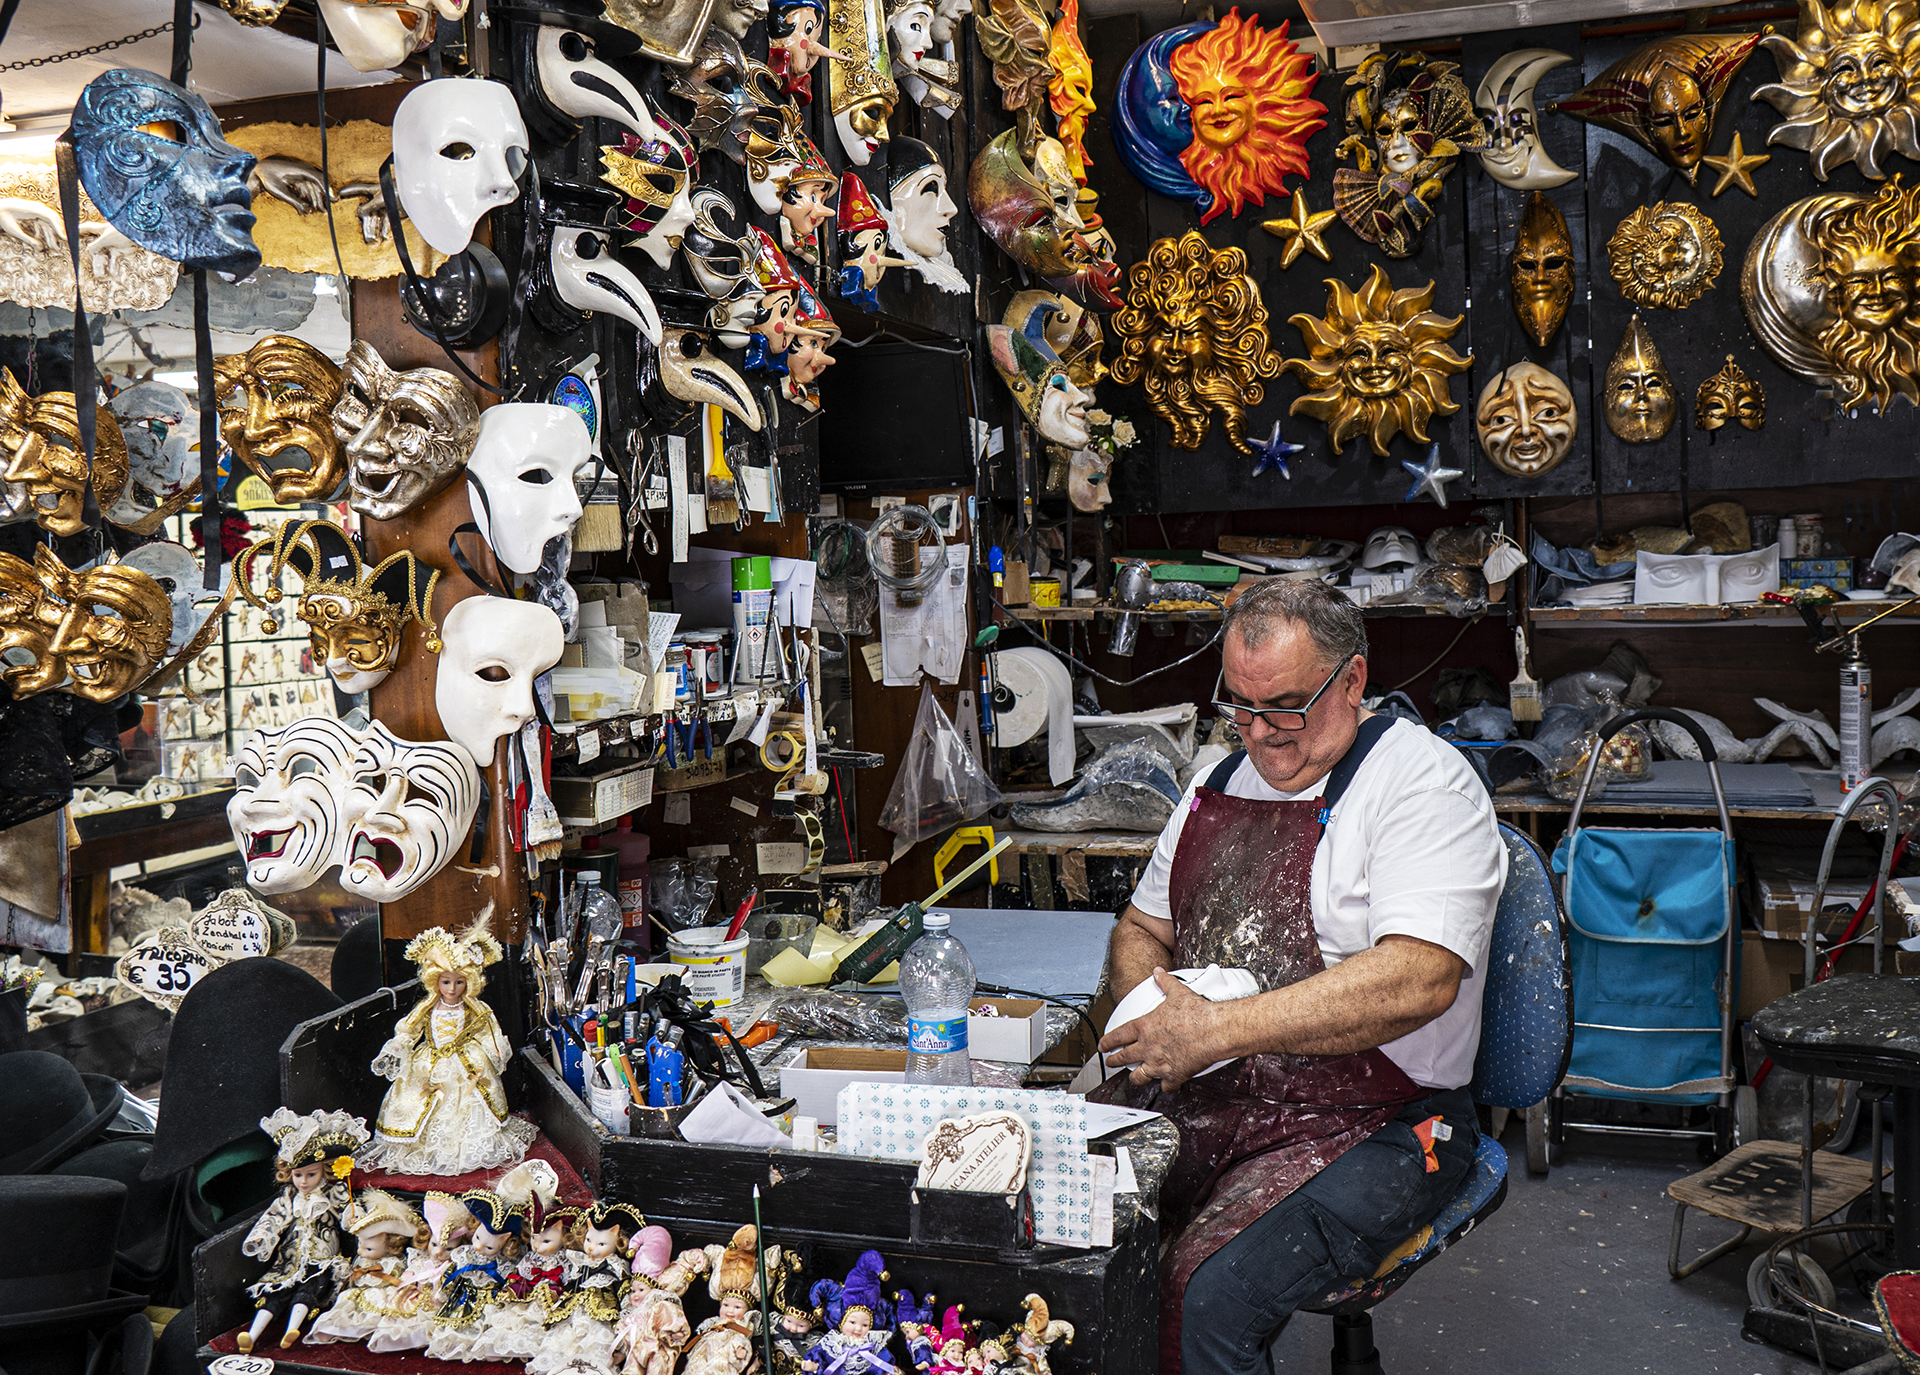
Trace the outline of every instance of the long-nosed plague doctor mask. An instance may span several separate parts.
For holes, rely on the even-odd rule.
[[[517,574],[530,575],[538,571],[547,542],[569,532],[582,513],[573,478],[591,459],[591,436],[579,416],[568,407],[541,403],[506,403],[489,408],[481,416],[478,435],[467,468],[476,525],[502,565]]]
[[[432,43],[436,32],[436,19],[461,20],[468,0],[317,0],[326,21],[328,37],[357,72],[389,70]]]

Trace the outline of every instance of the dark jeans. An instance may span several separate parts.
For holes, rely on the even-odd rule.
[[[1353,1148],[1233,1238],[1195,1271],[1185,1294],[1182,1341],[1183,1375],[1264,1375],[1272,1370],[1270,1344],[1300,1305],[1315,1302],[1350,1279],[1369,1276],[1411,1234],[1431,1221],[1459,1190],[1467,1175],[1478,1141],[1477,1116],[1465,1088],[1437,1093],[1409,1104],[1394,1120]],[[1439,1171],[1426,1172],[1425,1154],[1412,1128],[1438,1114],[1452,1129],[1451,1140],[1433,1142]]]

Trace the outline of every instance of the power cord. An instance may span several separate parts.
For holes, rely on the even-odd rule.
[[[1122,680],[1112,678],[1036,633],[1027,623],[1018,619],[1010,609],[989,595],[990,604],[1009,617],[1013,625],[1018,627],[1036,643],[1103,682],[1116,687],[1130,687],[1184,665],[1211,649],[1221,641],[1224,626],[1217,628],[1207,642],[1181,659],[1130,679]]]
[[[1104,1053],[1098,1049],[1101,1033],[1083,1006],[1067,1001],[1064,998],[1035,991],[988,983],[976,983],[976,990],[1003,996],[1023,997],[1052,1004],[1073,1012],[1082,1022],[1093,1039],[1101,1068],[1101,1076],[1103,1081],[1108,1077]],[[1095,995],[1091,994],[1072,995],[1091,1001]]]

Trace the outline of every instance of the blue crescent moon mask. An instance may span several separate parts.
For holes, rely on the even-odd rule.
[[[255,156],[224,141],[217,118],[203,99],[148,71],[116,68],[97,77],[81,92],[69,129],[83,186],[109,223],[140,246],[192,269],[211,269],[240,280],[259,268],[262,256],[251,235],[254,223],[248,179],[256,163]]]
[[[1191,110],[1180,92],[1170,67],[1174,50],[1219,26],[1203,19],[1159,33],[1126,61],[1119,79],[1114,128],[1115,144],[1124,162],[1140,182],[1154,192],[1206,208],[1213,198],[1185,172],[1180,155],[1193,141]]]

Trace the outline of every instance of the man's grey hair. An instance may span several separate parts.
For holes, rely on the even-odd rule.
[[[1352,656],[1366,658],[1368,646],[1365,624],[1360,607],[1334,586],[1320,581],[1294,581],[1275,578],[1261,583],[1241,594],[1224,615],[1224,634],[1237,634],[1245,648],[1253,650],[1265,644],[1280,624],[1290,622],[1303,626],[1324,664],[1330,668]]]

